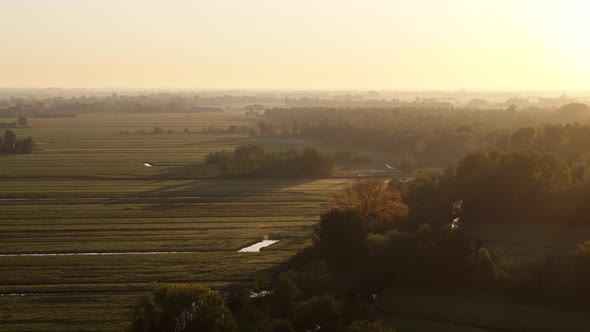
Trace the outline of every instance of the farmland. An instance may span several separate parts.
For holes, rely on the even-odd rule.
[[[510,298],[477,292],[410,287],[392,286],[383,296],[383,319],[391,323],[400,331],[449,331],[470,332],[503,331],[585,331],[590,323],[590,319],[585,309],[571,306],[521,301]]]
[[[174,283],[201,283],[213,287],[254,280],[258,274],[274,268],[310,244],[312,230],[321,212],[328,208],[330,194],[359,176],[386,179],[413,175],[389,172],[383,164],[395,163],[397,156],[365,151],[349,151],[367,158],[363,163],[337,163],[334,175],[323,179],[237,179],[219,178],[216,166],[204,164],[205,156],[212,152],[229,151],[242,144],[255,143],[270,152],[312,146],[323,153],[332,154],[343,151],[318,142],[291,137],[249,137],[244,134],[213,134],[203,128],[226,128],[231,125],[255,127],[258,120],[245,117],[240,109],[221,113],[82,114],[73,118],[33,118],[29,120],[30,128],[15,129],[19,137],[33,136],[39,149],[34,154],[0,156],[0,318],[2,331],[119,331],[127,328],[135,299],[160,285]],[[393,287],[384,296],[383,317],[400,331],[427,330],[479,331],[496,330],[535,330],[535,325],[518,326],[510,321],[499,321],[496,316],[465,316],[459,311],[465,307],[480,306],[496,312],[509,310],[530,317],[529,323],[540,317],[557,317],[554,321],[572,320],[574,326],[586,323],[581,315],[567,308],[556,306],[548,309],[537,303],[513,303],[508,299],[465,291],[459,294],[427,289]],[[508,256],[561,255],[573,253],[575,245],[587,239],[588,229],[581,226],[575,231],[558,225],[483,223],[465,228],[469,237],[482,239]],[[258,253],[240,253],[236,251],[264,239],[280,240]],[[152,134],[153,127],[162,127],[164,134]]]
[[[232,149],[246,142],[259,144],[270,150],[302,147],[310,143],[297,140],[273,140],[235,135],[208,135],[201,132],[203,126],[256,125],[245,121],[242,112],[227,112],[220,114],[83,115],[75,118],[30,119],[31,128],[16,129],[17,136],[33,136],[40,150],[33,154],[1,157],[0,162],[0,281],[0,319],[4,331],[70,330],[74,331],[121,330],[128,325],[130,310],[135,298],[163,283],[198,282],[213,286],[254,279],[256,273],[276,266],[310,243],[311,227],[325,207],[330,193],[349,181],[350,169],[339,169],[333,178],[314,180],[252,180],[216,179],[215,169],[200,164],[209,152]],[[258,254],[236,253],[240,249],[265,237],[281,240]],[[149,134],[154,126],[172,130],[172,134]],[[149,161],[155,167],[147,167],[142,164]],[[328,149],[320,145],[313,145],[319,149]]]

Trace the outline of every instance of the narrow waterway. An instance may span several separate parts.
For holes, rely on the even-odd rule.
[[[38,253],[6,254],[0,254],[0,257],[27,257],[50,256],[89,256],[112,255],[150,255],[173,254],[187,254],[193,252],[177,251],[154,251],[150,252],[88,252],[66,253]]]
[[[277,240],[262,240],[262,241],[241,249],[237,252],[259,252],[261,248],[263,248],[271,245],[279,241]]]

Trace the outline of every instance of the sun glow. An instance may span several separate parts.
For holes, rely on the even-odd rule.
[[[41,1],[3,0],[0,15],[0,36],[3,42],[0,52],[0,86],[66,86],[99,87],[103,86],[249,88],[294,88],[317,89],[340,88],[432,89],[590,89],[590,44],[585,40],[590,28],[590,5],[587,1],[525,0],[474,1],[470,0],[364,1],[231,1],[227,0],[177,1],[172,6],[163,6],[160,1],[69,0]]]

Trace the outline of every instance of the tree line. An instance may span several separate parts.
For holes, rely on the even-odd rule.
[[[300,137],[318,140],[336,146],[354,147],[389,153],[412,160],[420,167],[448,167],[473,148],[490,149],[515,150],[531,148],[557,153],[571,163],[575,161],[590,148],[590,126],[584,123],[590,120],[590,111],[587,105],[578,103],[571,103],[558,108],[534,109],[519,109],[513,106],[506,109],[452,109],[399,107],[395,108],[275,108],[266,110],[263,119],[258,125],[258,134],[262,136],[275,136]],[[589,158],[584,156],[582,162]]]
[[[460,201],[462,205],[462,211],[456,216],[469,225],[485,222],[500,223],[520,223],[574,225],[585,225],[590,208],[586,203],[590,198],[590,182],[575,180],[576,168],[571,166],[555,153],[530,150],[515,151],[477,150],[466,154],[455,166],[445,169],[428,169],[420,171],[412,181],[392,180],[389,185],[401,192],[410,208],[408,221],[415,229],[425,222],[435,225],[447,223],[453,216],[452,203]]]
[[[32,137],[22,138],[20,140],[12,130],[5,130],[3,134],[0,137],[0,154],[29,154],[33,152],[35,148],[35,144]]]
[[[218,165],[220,174],[223,177],[254,178],[312,178],[325,177],[331,175],[333,170],[333,163],[332,159],[322,154],[314,148],[307,147],[300,151],[292,150],[277,152],[266,152],[262,147],[252,144],[248,144],[239,146],[231,153],[225,151],[212,153],[205,157],[206,163]]]

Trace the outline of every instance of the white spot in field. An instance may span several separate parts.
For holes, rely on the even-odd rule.
[[[144,162],[143,165],[147,167],[151,167],[154,165],[152,163],[148,162]]]
[[[263,240],[259,242],[247,247],[242,248],[237,252],[259,252],[261,248],[263,248],[271,245],[279,241],[277,240]]]

